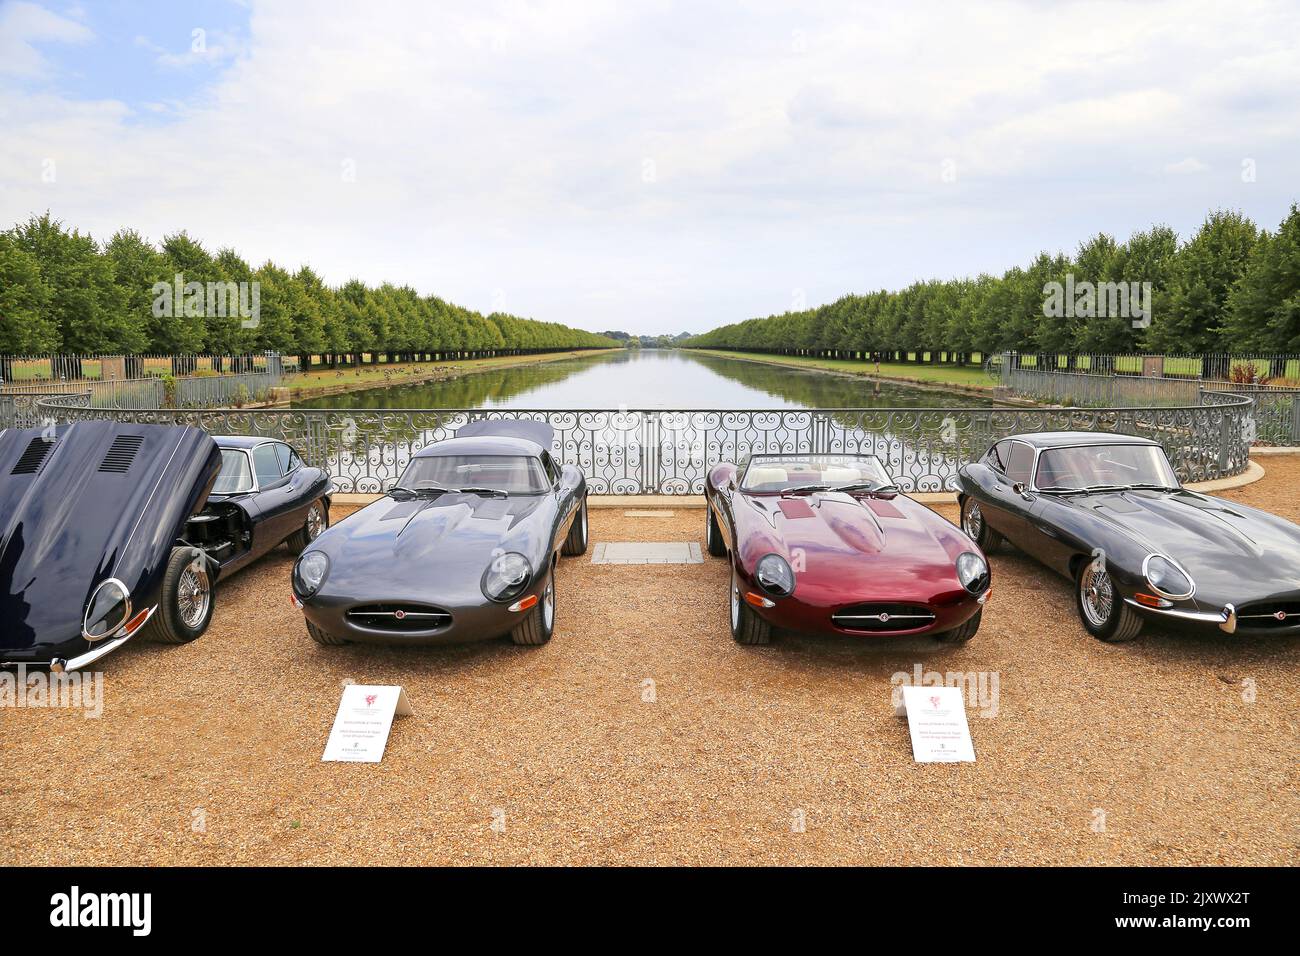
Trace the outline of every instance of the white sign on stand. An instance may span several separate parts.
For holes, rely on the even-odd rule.
[[[321,761],[378,762],[382,759],[394,717],[411,715],[412,711],[402,686],[370,685],[351,684],[345,687]]]
[[[956,687],[904,686],[901,690],[910,732],[914,758],[918,762],[975,762],[975,755],[965,712],[965,702],[962,690]]]

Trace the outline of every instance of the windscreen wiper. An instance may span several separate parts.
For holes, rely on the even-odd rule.
[[[508,498],[510,493],[499,489],[485,488],[467,487],[459,489],[459,492],[463,494],[475,494],[484,497],[493,497]]]
[[[781,495],[793,495],[829,491],[830,487],[826,485],[807,485],[803,486],[798,486],[781,490]]]
[[[1049,486],[1039,487],[1034,490],[1041,492],[1055,492],[1076,494],[1103,491],[1122,491],[1132,486],[1120,485],[1102,484],[1072,487],[1064,486]]]
[[[386,494],[398,501],[407,501],[419,498],[432,498],[451,493],[458,493],[459,489],[439,487],[424,487],[413,489],[398,486],[389,490]]]
[[[879,484],[872,482],[861,482],[846,485],[838,486],[833,489],[838,492],[858,492],[881,493],[898,493],[899,489],[895,484]]]

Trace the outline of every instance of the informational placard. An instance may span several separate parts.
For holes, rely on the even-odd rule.
[[[345,687],[321,761],[378,762],[382,760],[394,717],[410,715],[412,711],[402,686],[352,684]]]
[[[904,686],[902,690],[903,704],[908,721],[914,757],[917,762],[975,762],[975,755],[965,711],[965,702],[962,690],[956,687]]]

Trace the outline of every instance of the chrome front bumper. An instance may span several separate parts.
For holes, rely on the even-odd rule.
[[[1237,616],[1235,606],[1231,603],[1226,604],[1220,611],[1214,612],[1195,611],[1177,608],[1154,608],[1143,605],[1131,598],[1124,598],[1125,602],[1140,611],[1184,622],[1214,625],[1226,633],[1233,634],[1237,628]]]
[[[0,661],[0,667],[35,666],[47,666],[52,673],[68,673],[80,670],[92,664],[120,647],[142,631],[158,610],[156,605],[135,629],[128,632],[120,631],[114,636],[94,643],[85,652],[69,657],[54,656],[47,660]]]

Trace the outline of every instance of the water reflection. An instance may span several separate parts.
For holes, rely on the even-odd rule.
[[[972,407],[990,404],[986,400],[957,393],[882,383],[686,351],[648,350],[596,354],[575,359],[481,372],[442,382],[395,386],[295,402],[295,407],[368,410],[416,408],[639,409],[715,409]]]

